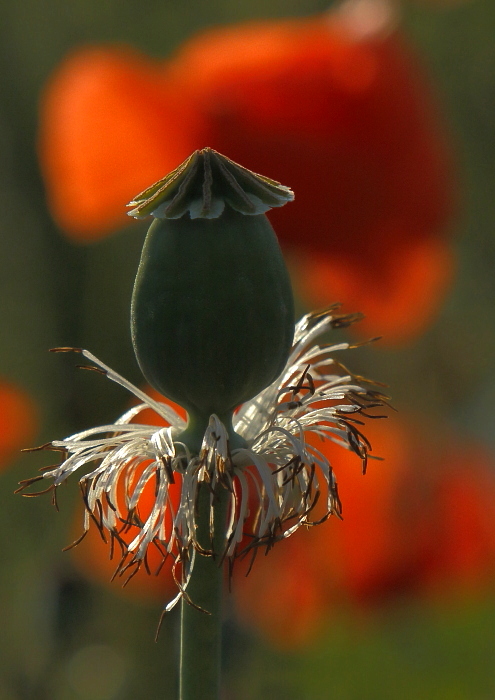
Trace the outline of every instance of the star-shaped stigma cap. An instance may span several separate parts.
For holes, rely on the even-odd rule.
[[[128,205],[134,207],[127,215],[140,219],[151,215],[157,218],[177,219],[189,213],[191,219],[200,218],[219,218],[227,205],[237,212],[247,215],[263,214],[273,207],[280,207],[294,199],[294,195],[291,189],[270,178],[254,173],[210,148],[204,148],[193,153],[180,165],[163,178],[136,196]]]

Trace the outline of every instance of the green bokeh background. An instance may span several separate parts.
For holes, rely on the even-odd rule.
[[[86,346],[132,381],[140,382],[128,332],[128,305],[145,226],[133,227],[90,247],[74,246],[59,233],[47,210],[35,152],[38,97],[45,81],[67,52],[84,43],[127,42],[153,56],[164,57],[198,29],[252,18],[302,15],[327,9],[325,0],[132,0],[19,0],[2,4],[0,16],[0,257],[1,313],[0,372],[28,390],[40,405],[42,420],[38,443],[68,434],[78,428],[111,420],[128,401],[124,392],[97,377],[75,372],[73,357],[48,355],[47,348],[61,345]],[[459,266],[456,282],[435,325],[413,344],[397,350],[368,349],[358,358],[365,370],[392,385],[396,406],[421,412],[429,422],[446,421],[494,448],[493,410],[495,395],[495,61],[495,5],[492,0],[476,0],[445,8],[412,2],[403,4],[403,27],[427,64],[449,123],[459,162],[462,203],[455,231]],[[61,514],[54,513],[47,499],[26,500],[11,495],[18,480],[34,473],[47,459],[34,455],[21,459],[0,477],[0,627],[0,700],[116,700],[173,698],[176,691],[177,614],[172,613],[156,645],[153,641],[158,612],[155,606],[140,605],[82,579],[61,549],[68,542],[76,491],[74,484],[63,490]],[[348,611],[337,611],[325,636],[303,652],[281,654],[232,622],[226,626],[226,699],[343,700],[433,699],[446,700],[488,700],[495,697],[495,596],[451,609],[413,601],[386,607],[364,625]]]

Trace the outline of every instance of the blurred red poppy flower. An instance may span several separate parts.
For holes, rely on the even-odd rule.
[[[407,339],[433,318],[452,273],[452,258],[445,234],[452,208],[451,160],[436,107],[422,69],[399,31],[367,26],[358,4],[351,13],[335,11],[311,18],[256,22],[210,30],[191,39],[167,62],[155,63],[125,48],[86,48],[70,56],[51,79],[42,99],[39,152],[51,208],[58,222],[74,240],[92,240],[123,223],[122,207],[136,192],[174,167],[194,149],[208,145],[253,169],[288,183],[297,195],[292,209],[274,211],[271,216],[283,247],[292,251],[301,293],[314,305],[338,298],[368,315],[360,332],[383,333],[390,340]]]
[[[4,380],[0,380],[0,468],[4,468],[14,459],[21,449],[26,447],[34,438],[37,428],[37,414],[34,402],[29,395],[18,387]]]
[[[331,521],[308,532],[298,533],[264,557],[260,553],[248,577],[238,576],[233,587],[240,619],[281,648],[310,642],[328,624],[334,609],[343,604],[364,611],[397,599],[417,595],[446,600],[486,592],[495,582],[495,465],[492,458],[478,446],[452,445],[447,449],[427,445],[421,432],[388,420],[366,430],[384,462],[371,462],[366,476],[361,476],[359,461],[348,452],[348,469],[339,469],[339,490],[344,506],[342,522]],[[328,454],[337,448],[325,442],[321,448]],[[339,452],[339,463],[345,467],[345,455]]]

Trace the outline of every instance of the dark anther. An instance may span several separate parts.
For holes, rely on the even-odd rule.
[[[76,365],[76,368],[81,369],[92,371],[104,375],[102,376],[107,376],[107,371],[95,366],[83,365]]]
[[[85,530],[80,537],[70,544],[62,549],[63,552],[67,551],[77,546],[85,537],[88,531],[89,530]]]
[[[52,443],[50,442],[49,442],[42,445],[30,448],[25,448],[20,451],[25,452],[33,452],[45,450],[49,450],[60,451],[65,453],[66,452],[65,448],[57,448],[53,447]]]

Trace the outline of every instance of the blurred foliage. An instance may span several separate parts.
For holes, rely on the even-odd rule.
[[[145,227],[129,229],[91,247],[76,247],[59,234],[47,210],[35,152],[38,97],[46,79],[69,50],[84,43],[127,42],[156,57],[165,57],[198,29],[252,18],[310,14],[328,7],[324,0],[209,0],[160,0],[72,0],[20,0],[3,4],[0,33],[0,207],[3,216],[0,243],[1,326],[0,373],[29,391],[43,411],[38,443],[113,417],[128,402],[124,392],[98,377],[75,372],[72,358],[50,356],[47,348],[62,345],[85,346],[131,380],[140,381],[128,334],[128,303]],[[462,203],[456,227],[459,266],[456,284],[436,324],[412,346],[399,349],[367,348],[357,351],[358,368],[392,384],[396,405],[418,411],[430,425],[443,417],[494,446],[493,413],[495,394],[495,274],[495,167],[494,111],[495,107],[495,6],[492,0],[476,0],[443,10],[425,4],[403,3],[403,26],[429,67],[451,126],[461,173]],[[70,540],[75,483],[62,494],[62,513],[55,515],[47,500],[23,500],[11,496],[17,481],[47,462],[34,454],[19,461],[0,477],[0,537],[3,558],[0,576],[4,632],[0,636],[0,696],[1,700],[118,700],[174,697],[177,615],[164,627],[157,645],[152,640],[158,613],[156,606],[145,606],[88,583],[73,568],[70,556],[59,552]],[[481,700],[495,695],[491,650],[495,642],[495,612],[493,601],[482,601],[460,610],[429,606],[387,608],[362,624],[344,611],[329,623],[327,634],[301,655],[279,654],[231,623],[226,641],[227,697],[251,700],[257,697],[316,700],[334,696],[344,700],[421,697],[425,700]]]
[[[284,698],[291,700],[325,700],[331,696],[346,700],[395,700],[400,697],[409,700],[420,696],[429,700],[454,700],[492,697],[495,690],[491,650],[494,640],[493,627],[495,611],[493,607],[474,605],[461,611],[403,605],[375,618],[370,625],[350,624],[348,618],[334,620],[326,636],[299,655],[281,655],[266,647],[256,646],[236,669],[233,697],[239,700],[252,700],[263,697]]]

